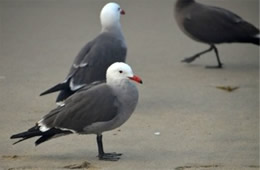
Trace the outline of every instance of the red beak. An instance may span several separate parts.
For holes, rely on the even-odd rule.
[[[140,77],[139,77],[135,75],[133,77],[129,77],[129,79],[130,79],[137,82],[141,84],[143,84],[143,82]]]
[[[125,15],[125,12],[122,8],[120,12],[121,15]]]

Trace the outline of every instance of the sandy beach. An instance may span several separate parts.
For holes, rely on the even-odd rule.
[[[127,63],[132,66],[134,72],[143,79],[144,85],[138,85],[140,97],[137,109],[127,123],[115,130],[103,134],[105,151],[124,153],[118,162],[99,161],[97,157],[96,135],[72,135],[54,139],[36,147],[34,145],[35,139],[31,139],[16,145],[11,144],[15,141],[9,139],[12,134],[26,130],[31,127],[44,115],[56,107],[55,102],[56,94],[40,97],[39,94],[48,88],[64,80],[76,55],[84,44],[94,38],[100,31],[99,15],[101,7],[110,1],[102,0],[0,0],[0,141],[0,169],[12,170],[29,169],[71,169],[74,165],[84,169],[121,170],[158,170],[192,170],[196,169],[209,170],[259,170],[259,47],[251,44],[223,44],[218,46],[220,57],[224,65],[224,69],[206,69],[205,65],[217,65],[216,58],[213,52],[204,55],[191,64],[186,64],[179,62],[184,58],[208,48],[207,45],[198,43],[185,36],[179,29],[173,17],[173,0],[139,0],[117,0],[127,15],[120,17],[128,48]],[[229,9],[259,28],[259,0],[198,0],[199,2]],[[221,89],[223,87],[233,87],[238,88],[231,92]],[[79,166],[88,161],[87,166]]]

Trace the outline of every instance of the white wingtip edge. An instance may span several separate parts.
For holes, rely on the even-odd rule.
[[[37,122],[38,126],[40,127],[40,131],[43,132],[45,132],[49,130],[50,128],[47,127],[47,126],[43,124],[43,119],[41,119],[41,120]]]

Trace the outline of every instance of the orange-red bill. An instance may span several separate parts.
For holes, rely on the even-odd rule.
[[[125,15],[125,12],[122,8],[120,12],[121,15]]]
[[[130,79],[137,82],[141,84],[143,84],[143,82],[140,77],[139,77],[135,75],[133,77],[129,77],[129,79]]]

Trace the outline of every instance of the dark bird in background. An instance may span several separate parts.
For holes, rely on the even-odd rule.
[[[219,57],[218,51],[215,45],[223,43],[251,43],[259,46],[259,42],[260,38],[259,29],[254,26],[243,19],[234,13],[222,8],[210,6],[199,3],[194,0],[178,0],[175,4],[175,18],[180,29],[188,36],[192,39],[196,41],[208,44],[210,48],[185,59],[181,62],[191,63],[197,58],[206,53],[214,50],[217,59],[218,65],[209,67],[210,68],[222,68],[222,64]]]
[[[93,40],[87,43],[81,50],[76,57],[66,78],[63,82],[58,84],[51,88],[40,94],[40,96],[55,92],[60,91],[60,92],[55,102],[61,102],[74,93],[79,89],[85,85],[91,83],[95,81],[104,81],[105,79],[106,71],[109,66],[115,62],[125,62],[126,59],[127,49],[124,37],[122,31],[120,21],[120,16],[125,14],[125,11],[121,9],[119,5],[115,3],[107,3],[102,9],[100,13],[100,18],[102,29],[100,34]]]
[[[64,105],[61,105],[51,111],[35,124],[35,126],[24,132],[16,134],[11,136],[11,139],[22,138],[13,144],[15,144],[27,139],[34,137],[39,137],[34,144],[38,145],[53,138],[74,133],[81,134],[96,134],[97,136],[98,156],[100,160],[106,160],[115,161],[120,158],[121,154],[115,153],[105,153],[103,147],[102,132],[112,130],[120,126],[127,121],[135,109],[138,102],[138,91],[136,86],[131,80],[142,83],[141,79],[133,74],[131,67],[124,63],[114,63],[108,68],[106,82],[90,86],[85,86],[76,92],[64,101]]]

